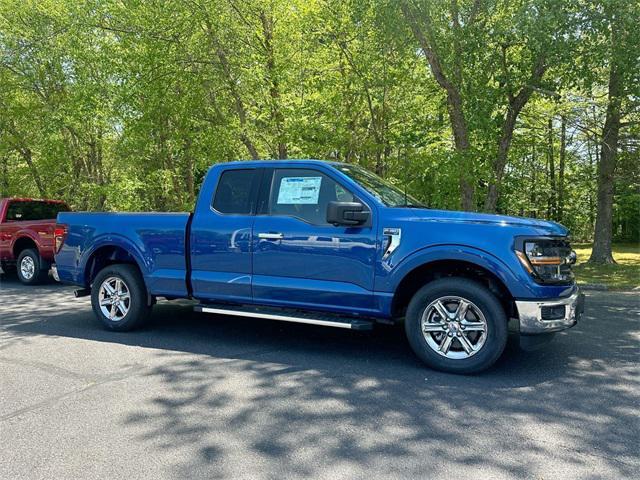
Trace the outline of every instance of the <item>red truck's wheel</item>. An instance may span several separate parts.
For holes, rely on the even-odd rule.
[[[490,290],[478,283],[468,279],[451,277],[430,282],[416,293],[409,304],[405,321],[405,328],[408,339],[414,351],[426,364],[435,369],[454,373],[469,374],[481,371],[492,365],[502,353],[506,344],[508,332],[506,315],[500,303]]]
[[[95,314],[108,329],[118,331],[127,331],[137,328],[147,320],[151,310],[144,281],[139,271],[135,266],[127,264],[108,265],[98,273],[93,282],[91,295],[92,305]]]
[[[44,281],[45,281],[48,275],[48,265],[41,258],[37,250],[31,249],[25,249],[19,254],[17,262],[17,274],[20,281],[26,285],[35,285]]]

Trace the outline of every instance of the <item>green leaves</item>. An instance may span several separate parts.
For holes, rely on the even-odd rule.
[[[441,87],[396,0],[225,0],[215,1],[68,0],[34,1],[0,0],[0,185],[6,194],[39,196],[42,192],[68,200],[76,209],[191,209],[201,178],[212,163],[250,157],[318,157],[358,163],[384,175],[434,207],[458,208],[461,177],[475,190],[475,207],[483,207],[491,183],[498,179],[500,142],[506,120],[521,91],[530,94],[516,117],[504,166],[497,209],[503,212],[547,216],[550,185],[547,122],[553,120],[552,144],[558,164],[561,114],[567,119],[564,221],[580,236],[588,236],[593,224],[596,153],[604,116],[603,96],[612,57],[622,66],[625,87],[622,124],[638,121],[638,54],[637,3],[620,0],[450,1],[406,0],[425,32],[449,82],[459,93],[470,145],[463,151],[455,148],[446,90]],[[619,225],[633,225],[634,188],[621,173],[616,179],[620,199],[614,205]],[[621,145],[624,171],[637,171],[637,127],[628,127]],[[620,47],[610,48],[610,25],[618,24]],[[536,79],[533,74],[540,61],[545,71]]]

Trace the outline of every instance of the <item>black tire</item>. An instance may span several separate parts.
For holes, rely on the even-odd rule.
[[[15,275],[16,273],[16,264],[3,261],[1,262],[0,263],[0,267],[5,275]]]
[[[18,279],[25,285],[36,285],[45,281],[48,277],[49,263],[42,260],[37,250],[33,249],[26,249],[19,253],[16,266]],[[30,267],[27,270],[23,271],[23,261],[25,265]]]
[[[94,313],[108,330],[117,331],[130,331],[143,325],[149,316],[152,308],[149,304],[147,292],[143,278],[137,267],[129,264],[114,264],[103,268],[96,276],[92,284],[91,301]],[[118,279],[123,282],[129,295],[128,305],[125,299],[123,305],[127,310],[124,316],[118,306],[115,307],[116,314],[115,318],[111,318],[103,312],[100,304],[101,290],[104,282],[111,278]],[[114,306],[104,306],[110,311]]]
[[[416,355],[430,367],[437,370],[459,374],[470,374],[477,373],[486,369],[493,365],[503,352],[506,345],[508,335],[507,318],[502,305],[489,289],[478,283],[464,278],[449,277],[430,282],[419,290],[413,297],[409,304],[405,320],[405,330],[410,344]],[[473,303],[486,320],[486,331],[484,343],[476,352],[466,358],[452,359],[442,355],[432,348],[427,341],[427,337],[422,331],[422,316],[427,307],[438,299],[445,297],[460,297]],[[462,341],[456,339],[452,331],[451,348],[459,349],[462,356]],[[445,333],[434,332],[430,337],[437,345],[439,337],[444,340]]]

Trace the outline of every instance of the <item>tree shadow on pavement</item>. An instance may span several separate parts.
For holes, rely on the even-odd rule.
[[[159,349],[154,364],[141,373],[147,382],[164,386],[140,404],[133,405],[122,423],[142,431],[138,439],[161,449],[190,449],[174,473],[179,477],[205,471],[208,478],[239,477],[265,478],[300,477],[328,478],[401,477],[424,478],[447,474],[461,476],[482,470],[482,477],[529,477],[549,474],[548,465],[560,476],[596,477],[613,474],[628,479],[638,474],[638,390],[638,316],[640,309],[636,297],[619,294],[588,298],[586,317],[574,330],[558,335],[552,344],[539,351],[526,353],[510,347],[494,367],[482,375],[463,377],[444,374],[424,368],[412,354],[400,329],[382,326],[371,333],[348,332],[326,328],[192,313],[188,303],[161,303],[155,308],[153,324],[141,331],[126,333],[105,332],[90,313],[87,301],[28,311],[14,309],[0,321],[3,330],[2,341],[27,341],[35,335],[61,336]],[[8,298],[14,303],[28,306],[30,295],[18,288],[10,288]],[[58,291],[53,287],[49,293],[57,299]]]

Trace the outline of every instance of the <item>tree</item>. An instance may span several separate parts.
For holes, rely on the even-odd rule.
[[[0,0],[0,190],[2,195],[49,196],[67,200],[74,208],[93,210],[191,210],[202,178],[211,164],[245,158],[323,158],[358,164],[376,172],[432,207],[477,209],[561,220],[576,239],[590,240],[598,217],[598,231],[614,239],[636,239],[640,233],[638,176],[640,72],[637,62],[637,1],[545,0],[502,2],[495,0],[203,0],[146,2],[113,0]],[[599,195],[596,168],[601,175]]]
[[[403,0],[400,5],[403,14],[427,61],[431,71],[438,83],[446,92],[450,122],[456,148],[460,161],[460,179],[461,201],[463,209],[474,209],[476,203],[474,174],[477,170],[473,157],[478,155],[482,148],[473,148],[472,138],[480,129],[493,136],[493,149],[483,155],[492,159],[488,163],[489,178],[484,205],[486,211],[495,211],[511,144],[519,115],[535,91],[540,89],[545,72],[562,57],[563,44],[570,35],[562,36],[566,28],[567,11],[560,3],[547,1],[502,3],[496,2],[461,2],[453,0],[447,5],[442,2],[423,2]]]
[[[619,147],[620,130],[623,126],[622,117],[638,107],[640,59],[637,52],[640,41],[636,21],[640,12],[640,6],[635,2],[627,2],[623,0],[611,0],[590,11],[589,24],[597,34],[605,35],[607,42],[602,46],[604,53],[602,59],[608,71],[606,114],[601,136],[600,159],[598,165],[597,198],[597,212],[594,236],[594,245],[589,262],[606,264],[615,263],[612,255],[614,178]]]

